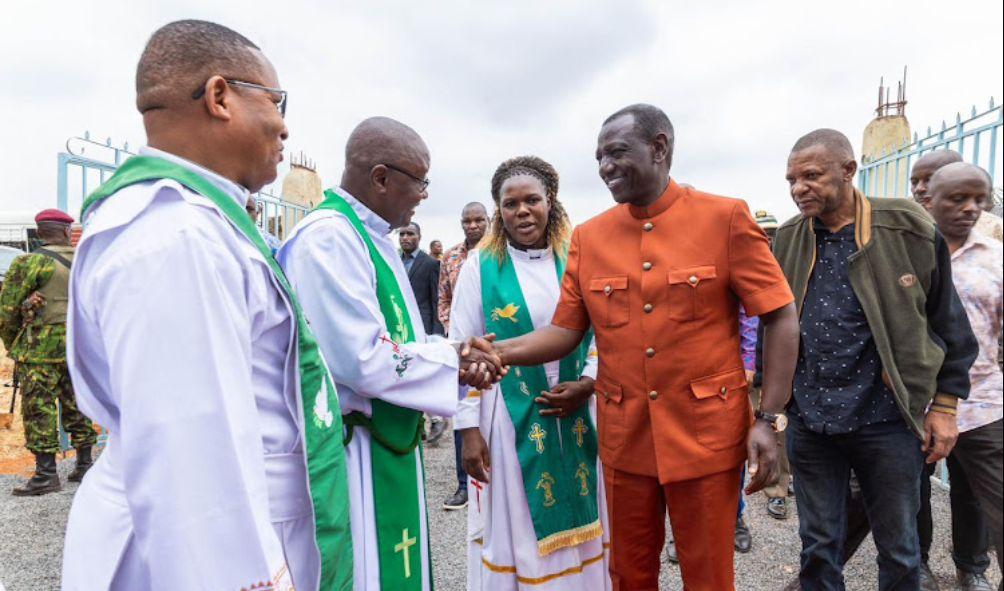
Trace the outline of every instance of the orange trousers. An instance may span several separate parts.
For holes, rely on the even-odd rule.
[[[738,467],[696,479],[661,485],[657,478],[627,473],[604,466],[604,471],[611,540],[610,571],[614,591],[658,591],[658,581],[665,538],[665,515],[668,508],[679,559],[684,589],[688,591],[734,591],[734,532],[738,502],[740,471]]]

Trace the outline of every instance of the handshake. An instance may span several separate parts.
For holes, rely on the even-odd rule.
[[[482,337],[470,337],[455,345],[459,359],[459,383],[477,389],[485,389],[502,380],[508,371],[509,367],[503,364],[502,357],[493,344],[495,338],[495,334],[489,334]]]

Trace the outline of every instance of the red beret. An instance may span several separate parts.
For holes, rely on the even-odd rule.
[[[65,224],[71,224],[75,221],[73,217],[58,209],[47,209],[38,213],[34,218],[36,223],[45,222],[53,222]]]

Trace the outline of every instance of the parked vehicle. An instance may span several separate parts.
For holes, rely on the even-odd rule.
[[[2,287],[3,280],[9,267],[15,258],[24,254],[24,251],[13,247],[0,245],[0,287]]]

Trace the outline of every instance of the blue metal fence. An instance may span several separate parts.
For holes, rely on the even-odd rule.
[[[957,114],[953,125],[943,120],[939,131],[928,127],[925,135],[920,136],[915,132],[911,141],[873,160],[863,160],[858,179],[859,189],[867,195],[875,197],[908,197],[910,190],[908,179],[912,163],[921,156],[932,151],[942,149],[952,149],[962,154],[964,160],[982,167],[989,173],[996,188],[1001,177],[1001,163],[998,158],[1004,139],[1000,129],[1004,123],[1004,111],[991,98],[988,108],[981,111],[973,106],[969,117],[963,119],[961,113]]]
[[[93,140],[88,132],[81,137],[71,137],[66,143],[66,150],[57,154],[57,208],[76,216],[88,194],[109,178],[126,159],[134,154],[126,143],[121,146],[114,145],[110,138],[103,142]],[[264,191],[254,195],[261,212],[258,218],[259,226],[268,230],[280,239],[309,212],[306,207],[286,201],[274,194]]]

